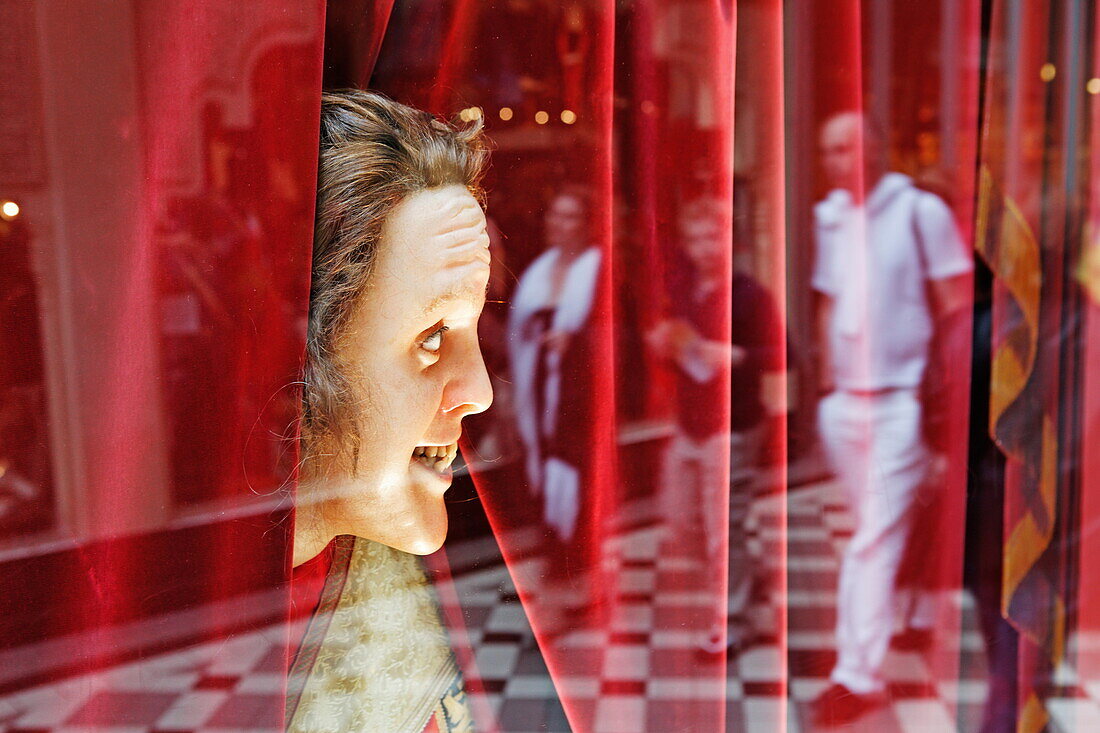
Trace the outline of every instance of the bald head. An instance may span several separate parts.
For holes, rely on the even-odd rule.
[[[884,171],[882,156],[882,139],[863,113],[845,110],[830,117],[822,124],[819,142],[823,168],[830,187],[847,189],[857,198],[862,198],[862,193],[873,185]]]

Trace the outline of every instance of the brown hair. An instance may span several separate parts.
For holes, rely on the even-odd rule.
[[[359,403],[350,392],[346,366],[336,358],[336,348],[355,305],[372,274],[385,220],[408,195],[426,189],[456,184],[464,186],[481,201],[480,181],[489,155],[479,120],[460,128],[376,93],[358,90],[329,91],[321,97],[320,146],[308,332],[304,378],[302,440],[306,458],[327,452],[354,469],[357,457],[358,433],[354,407]]]

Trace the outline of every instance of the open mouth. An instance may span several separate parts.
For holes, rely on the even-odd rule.
[[[448,445],[436,446],[419,446],[413,451],[412,460],[418,461],[431,470],[441,475],[447,475],[453,461],[457,455],[458,449],[457,442]]]

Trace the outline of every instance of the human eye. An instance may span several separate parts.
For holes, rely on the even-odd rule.
[[[442,345],[444,333],[448,331],[449,327],[445,325],[441,325],[420,341],[419,345],[421,349],[429,353],[434,354],[438,352]]]

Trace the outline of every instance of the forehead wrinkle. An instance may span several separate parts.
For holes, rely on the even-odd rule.
[[[448,256],[454,257],[455,251],[463,251],[480,242],[485,242],[480,249],[488,249],[488,240],[486,224],[483,219],[480,223],[457,227],[451,229],[438,231],[432,236],[432,240],[438,242],[442,239],[442,251]],[[447,241],[452,237],[456,241]]]
[[[433,240],[437,241],[457,232],[469,232],[469,236],[463,236],[455,241],[448,244],[444,245],[443,250],[445,251],[465,248],[472,244],[478,243],[481,239],[486,237],[486,226],[483,222],[480,226],[471,226],[457,227],[453,229],[445,231],[438,231],[432,237]],[[486,244],[484,248],[488,248]]]
[[[483,228],[485,227],[485,221],[481,207],[472,201],[469,205],[465,205],[447,218],[445,224],[436,231],[436,235],[445,234],[466,228],[472,228],[479,225]]]
[[[476,230],[469,228],[471,236],[465,236],[452,243],[442,246],[441,251],[444,268],[452,268],[479,262],[488,267],[491,259],[489,240],[485,226],[483,225]],[[439,234],[436,239],[446,236],[445,234]],[[454,231],[466,231],[460,229]]]

